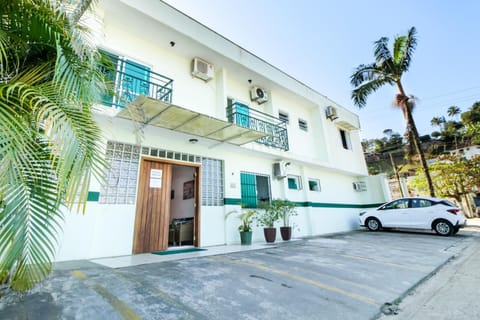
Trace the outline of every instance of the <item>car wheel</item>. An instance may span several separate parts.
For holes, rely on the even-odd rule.
[[[371,231],[377,231],[381,228],[381,224],[379,220],[375,218],[368,218],[366,222],[366,224],[367,228]]]
[[[451,223],[445,220],[439,220],[434,223],[434,229],[436,233],[442,236],[449,236],[453,234],[454,230],[454,229]]]

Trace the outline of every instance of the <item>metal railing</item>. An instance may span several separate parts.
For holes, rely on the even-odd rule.
[[[102,98],[102,103],[109,106],[113,106],[119,108],[124,108],[136,99],[140,95],[144,95],[148,97],[168,103],[172,102],[173,80],[158,73],[152,71],[146,68],[142,69],[140,65],[131,62],[122,58],[107,54],[112,61],[112,65],[102,66],[102,70],[111,84],[112,90]]]
[[[288,151],[289,149],[288,138],[288,134],[285,122],[277,118],[270,115],[248,107],[242,104],[235,102],[227,107],[227,117],[228,121],[237,125],[262,132],[267,133],[268,135],[257,140],[258,143]]]

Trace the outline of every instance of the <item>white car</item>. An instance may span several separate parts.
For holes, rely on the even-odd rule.
[[[400,228],[433,230],[438,234],[444,236],[449,236],[456,233],[466,225],[466,218],[460,209],[453,203],[448,200],[435,198],[421,197],[413,197],[409,198],[401,198],[384,204],[377,208],[360,212],[359,217],[360,225],[366,227],[371,231],[377,231],[382,228]]]

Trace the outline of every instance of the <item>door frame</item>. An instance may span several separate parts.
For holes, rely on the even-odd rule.
[[[181,166],[192,167],[195,169],[194,176],[194,234],[193,246],[197,247],[200,245],[201,241],[200,242],[201,209],[201,163],[186,162],[182,161],[167,159],[153,157],[147,156],[140,156],[140,172],[143,165],[145,161],[149,161],[164,164]],[[138,216],[138,212],[141,208],[140,203],[141,199],[138,197],[138,189],[140,185],[141,181],[141,175],[139,175],[139,179],[137,183],[137,197],[135,215],[134,226],[136,225],[136,221]],[[137,230],[134,229],[132,247],[132,253],[133,253]],[[168,201],[170,201],[170,197],[167,197]]]

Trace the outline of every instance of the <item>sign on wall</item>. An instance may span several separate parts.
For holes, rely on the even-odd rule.
[[[150,176],[150,188],[161,188],[162,183],[163,171],[162,169],[151,169]]]

